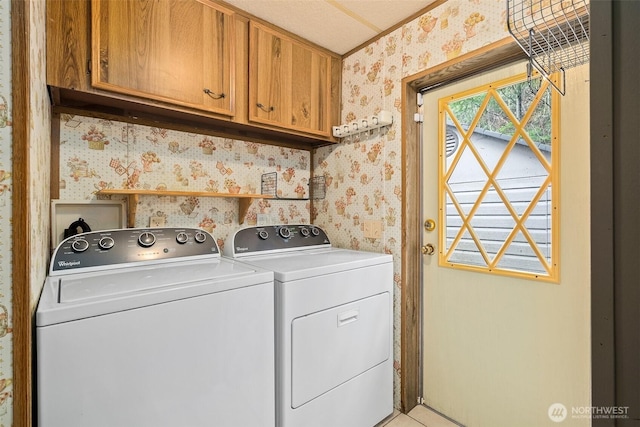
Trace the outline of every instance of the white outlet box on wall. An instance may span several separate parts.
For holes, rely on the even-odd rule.
[[[382,238],[382,221],[378,220],[364,220],[363,223],[363,232],[365,238],[378,239]]]
[[[53,251],[64,238],[64,231],[73,222],[81,218],[88,224],[92,231],[126,228],[126,201],[111,200],[73,201],[54,199],[51,202],[51,248]]]
[[[270,220],[270,215],[268,214],[257,214],[257,225],[259,226],[263,226],[270,225],[271,221]]]

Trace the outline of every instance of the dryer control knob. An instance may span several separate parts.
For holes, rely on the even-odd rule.
[[[281,227],[278,232],[281,237],[285,239],[288,239],[290,236],[291,238],[291,233],[288,227]]]
[[[154,234],[150,232],[142,232],[138,238],[138,240],[139,244],[144,247],[148,247],[152,246],[155,242],[156,238]]]
[[[177,243],[181,244],[185,244],[188,240],[188,235],[184,232],[180,232],[176,237],[176,239]]]
[[[300,234],[305,237],[308,237],[310,233],[309,229],[308,229],[305,227],[301,228],[300,229]]]
[[[262,240],[267,240],[269,236],[268,232],[265,230],[260,230],[258,234],[259,238]]]
[[[202,243],[206,241],[207,237],[205,233],[201,231],[197,231],[194,237],[194,238],[197,243]]]
[[[318,229],[314,227],[314,228],[311,229],[311,234],[312,232],[313,236],[318,236],[320,233]]]
[[[77,239],[72,242],[71,246],[73,251],[77,253],[83,252],[87,250],[89,248],[89,244],[87,240],[83,239]]]

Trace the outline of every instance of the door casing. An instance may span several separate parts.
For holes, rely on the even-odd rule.
[[[422,231],[421,204],[421,184],[419,147],[420,135],[419,124],[414,122],[414,114],[419,113],[416,101],[419,90],[455,81],[481,71],[492,69],[525,58],[525,54],[513,39],[509,37],[411,76],[405,77],[402,82],[402,168],[404,172],[402,180],[402,198],[403,202],[402,221],[403,226],[402,241],[401,344],[401,410],[406,413],[418,404],[420,393],[420,343],[421,331],[420,301],[421,269],[418,268],[422,261],[420,250]]]

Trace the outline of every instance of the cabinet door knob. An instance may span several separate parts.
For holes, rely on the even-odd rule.
[[[266,112],[269,112],[274,111],[274,107],[272,106],[271,106],[268,108],[267,108],[261,103],[256,103],[257,107]]]
[[[226,95],[224,93],[218,94],[217,94],[209,89],[204,87],[203,92],[211,97],[211,98],[216,99],[220,99],[225,98]]]

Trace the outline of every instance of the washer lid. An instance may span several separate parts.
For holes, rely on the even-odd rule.
[[[257,267],[273,271],[276,280],[282,282],[303,279],[316,276],[329,274],[381,264],[394,262],[392,256],[387,254],[359,251],[329,247],[330,248],[311,249],[275,254],[244,257],[240,260]]]
[[[151,291],[170,286],[183,286],[203,281],[213,281],[247,274],[247,270],[232,264],[216,262],[208,262],[196,264],[184,264],[180,263],[169,266],[149,266],[125,271],[119,270],[113,271],[109,274],[102,274],[91,277],[79,277],[72,275],[61,278],[59,288],[59,300],[60,304],[69,303],[76,303],[91,300],[113,298],[123,294],[139,293],[146,291]]]
[[[219,258],[199,261],[186,261],[149,266],[125,268],[113,271],[96,273],[72,274],[48,278],[39,303],[36,316],[36,326],[41,326],[127,310],[155,304],[214,293],[264,283],[273,283],[273,273],[229,260]]]

